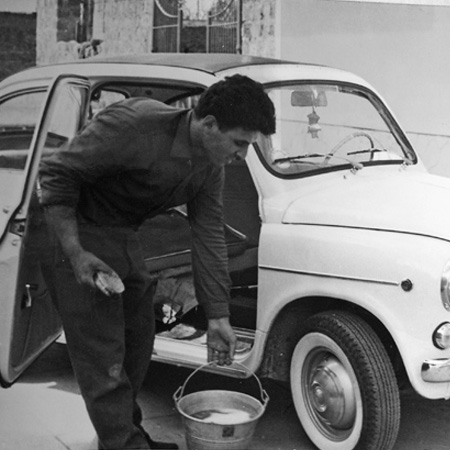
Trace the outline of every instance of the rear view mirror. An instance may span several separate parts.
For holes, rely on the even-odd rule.
[[[300,107],[322,107],[327,106],[327,98],[325,92],[314,89],[315,90],[296,90],[291,93],[291,106]]]

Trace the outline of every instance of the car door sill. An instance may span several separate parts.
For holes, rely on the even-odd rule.
[[[206,347],[206,340],[205,336],[192,340],[176,339],[160,335],[161,333],[156,335],[154,349],[152,359],[155,361],[188,367],[196,367],[200,365],[205,364],[207,352]],[[237,349],[235,355],[235,360],[239,362],[245,359],[251,351],[255,337],[255,331],[241,328],[234,328],[238,341]],[[238,369],[234,368],[232,369],[238,371]]]

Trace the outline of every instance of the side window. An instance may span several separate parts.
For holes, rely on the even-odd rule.
[[[35,92],[23,93],[10,98],[0,103],[0,169],[11,169],[24,170],[26,161],[34,130],[39,119],[40,112],[46,95],[45,91],[40,92]]]
[[[82,91],[77,85],[62,85],[55,91],[53,100],[54,108],[49,125],[44,148],[44,153],[50,153],[75,136],[81,125],[83,120],[82,114],[83,110],[83,98]]]

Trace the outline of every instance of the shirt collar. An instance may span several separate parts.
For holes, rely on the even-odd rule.
[[[193,110],[187,110],[185,114],[182,114],[179,122],[174,140],[172,145],[171,154],[172,157],[191,159],[195,157],[197,153],[192,145],[190,133],[190,126]]]

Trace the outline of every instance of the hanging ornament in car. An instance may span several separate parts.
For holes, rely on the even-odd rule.
[[[318,132],[322,130],[321,129],[320,125],[318,124],[320,117],[315,111],[314,108],[312,112],[307,116],[309,121],[308,132],[309,133],[310,133],[312,138],[318,138]]]

